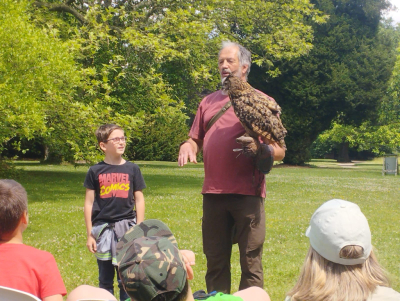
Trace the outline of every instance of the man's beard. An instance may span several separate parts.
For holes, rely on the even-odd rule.
[[[240,74],[242,73],[242,66],[240,66],[236,71],[232,73],[235,76],[239,78],[240,78]],[[222,77],[221,75],[221,82],[222,86],[225,78],[226,77]],[[224,69],[221,71],[225,71],[232,72],[229,69]]]

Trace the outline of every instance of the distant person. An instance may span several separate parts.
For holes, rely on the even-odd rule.
[[[115,273],[118,269],[116,265],[115,248],[117,242],[130,227],[143,222],[145,213],[145,203],[142,191],[146,186],[140,170],[137,165],[122,158],[126,145],[126,138],[122,128],[114,124],[104,124],[97,129],[96,134],[100,149],[104,152],[104,160],[93,166],[88,170],[84,184],[86,191],[84,207],[84,213],[87,232],[87,246],[90,252],[96,255],[99,272],[99,286],[114,294],[113,286]],[[120,301],[128,298],[117,273],[118,285],[120,289]]]
[[[23,233],[28,225],[27,194],[25,190],[20,184],[13,180],[0,179],[0,285],[29,293],[45,301],[63,301],[62,296],[66,295],[66,290],[55,260],[51,253],[23,244]]]
[[[285,301],[400,301],[400,294],[389,287],[389,282],[372,249],[371,234],[367,219],[356,204],[338,199],[333,199],[320,206],[313,215],[306,233],[310,241],[310,247],[298,280],[295,286],[288,293]]]
[[[117,255],[120,277],[125,288],[132,301],[191,301],[198,300],[221,301],[270,301],[268,294],[262,289],[258,287],[251,287],[231,295],[216,292],[209,295],[202,292],[196,292],[193,296],[188,280],[194,279],[194,273],[192,267],[195,263],[195,256],[193,252],[188,250],[179,250],[177,242],[169,228],[159,220],[146,220],[126,233],[117,245]],[[75,301],[85,298],[97,298],[108,299],[98,289],[86,286],[80,286],[71,292],[66,301]],[[88,292],[94,294],[89,297]]]

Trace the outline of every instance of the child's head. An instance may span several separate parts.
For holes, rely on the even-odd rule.
[[[99,143],[100,149],[104,152],[106,156],[118,157],[122,156],[125,150],[126,142],[126,138],[123,130],[120,126],[113,124],[106,124],[99,127],[96,131],[96,136]]]
[[[338,199],[333,199],[320,206],[315,212],[311,218],[310,225],[306,231],[306,235],[310,240],[310,245],[322,256],[326,259],[335,263],[346,265],[363,264],[369,256],[372,249],[371,238],[371,234],[367,219],[361,211],[358,205],[350,202]],[[363,250],[359,258],[346,258],[341,255],[342,248],[351,245],[360,246]]]
[[[175,301],[185,300],[189,290],[186,267],[184,260],[180,252],[175,238],[170,230],[165,224],[158,220],[146,220],[125,233],[117,245],[117,258],[119,269],[120,277],[127,293],[134,301],[148,301],[152,300]]]
[[[345,300],[366,300],[378,285],[383,286],[388,286],[388,281],[373,252],[371,241],[371,234],[367,219],[356,204],[338,199],[333,199],[320,206],[313,215],[306,233],[310,241],[310,247],[297,284],[288,294],[293,301],[302,300],[324,300],[329,301],[334,300],[338,301]]]
[[[123,130],[120,126],[113,124],[106,124],[101,126],[96,130],[95,134],[98,141],[98,143],[104,142],[105,144],[109,138],[109,137],[113,131],[118,130],[124,131]]]
[[[22,185],[17,182],[13,180],[4,179],[0,179],[0,238],[7,234],[11,233],[15,230],[19,223],[21,218],[26,211],[27,213],[27,194],[25,190]]]

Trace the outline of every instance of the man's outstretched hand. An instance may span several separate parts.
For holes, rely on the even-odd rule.
[[[178,160],[178,164],[179,166],[183,166],[187,164],[189,159],[189,162],[193,163],[197,163],[197,160],[195,150],[194,152],[192,145],[188,142],[184,142],[180,147]]]
[[[197,153],[201,150],[202,144],[202,140],[200,140],[189,138],[188,140],[180,144],[179,154],[178,159],[178,164],[179,166],[183,166],[187,164],[189,159],[189,162],[193,163],[197,163]]]

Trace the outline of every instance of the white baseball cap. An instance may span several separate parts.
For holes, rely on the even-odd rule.
[[[358,205],[341,199],[333,199],[326,202],[317,209],[311,218],[309,227],[306,232],[306,236],[309,237],[311,245],[317,253],[326,259],[335,263],[346,265],[354,265],[363,263],[369,256],[372,249],[371,238],[371,234],[367,219],[361,211]],[[363,247],[363,254],[360,258],[352,259],[341,258],[339,254],[342,248],[349,245],[355,245]]]

